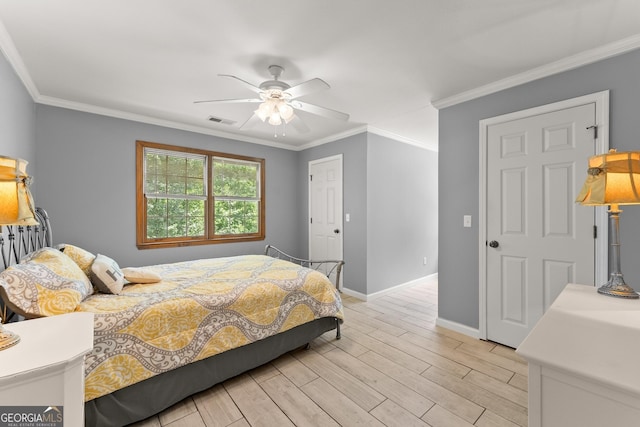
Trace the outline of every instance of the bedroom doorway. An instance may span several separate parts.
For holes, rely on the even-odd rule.
[[[598,254],[606,254],[606,211],[577,205],[574,201],[586,177],[588,157],[608,149],[608,91],[481,121],[481,215],[480,337],[514,347],[519,345],[567,283],[594,285],[606,277],[606,257]],[[598,240],[594,235],[594,226],[598,226]]]
[[[343,260],[343,163],[342,154],[311,161],[309,163],[309,259]]]

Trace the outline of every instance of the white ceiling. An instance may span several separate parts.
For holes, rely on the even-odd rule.
[[[293,149],[300,149],[366,130],[437,150],[437,111],[432,104],[447,105],[640,46],[640,0],[182,0],[0,0],[0,46],[36,102],[142,121]],[[300,100],[350,114],[348,123],[298,112],[311,131],[302,135],[289,126],[286,136],[274,137],[274,128],[266,123],[245,131],[238,128],[254,111],[256,104],[225,105],[193,104],[198,99],[251,98],[256,95],[236,80],[217,76],[230,73],[256,85],[270,78],[266,68],[273,63],[285,67],[282,80],[294,85],[319,76],[332,87],[328,90],[307,95]],[[207,122],[210,115],[238,122],[236,126]]]

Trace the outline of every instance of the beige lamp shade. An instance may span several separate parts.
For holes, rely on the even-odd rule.
[[[629,152],[616,152],[613,148],[609,153],[593,156],[589,159],[588,175],[581,191],[576,199],[580,204],[595,206],[617,204],[621,205],[640,204],[640,152],[635,151]]]
[[[35,211],[32,197],[28,187],[31,179],[26,172],[27,161],[20,159],[16,159],[0,156],[0,225],[37,225],[38,223],[35,217]]]

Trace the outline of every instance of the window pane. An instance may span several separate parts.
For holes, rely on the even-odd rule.
[[[148,194],[153,194],[157,193],[157,186],[156,184],[157,180],[157,176],[155,175],[149,174],[145,176],[145,193]]]
[[[219,200],[215,202],[215,233],[220,235],[237,234],[256,233],[259,231],[258,222],[258,201],[239,201]]]
[[[187,235],[186,230],[186,216],[178,216],[168,215],[168,237],[181,237]]]
[[[167,199],[154,199],[152,198],[147,200],[147,238],[154,239],[167,237]]]
[[[215,158],[213,162],[213,183],[214,195],[218,196],[255,198],[259,197],[259,164],[253,163],[227,160]]]
[[[167,237],[167,227],[166,218],[157,217],[159,218],[148,218],[147,223],[147,238],[154,239],[159,238],[163,238]]]
[[[147,238],[181,237],[185,236],[192,237],[202,237],[205,233],[205,200],[199,200],[174,199],[160,198],[150,198],[147,202]]]
[[[204,236],[205,232],[205,217],[204,215],[205,209],[204,201],[198,200],[189,200],[187,204],[187,210],[188,214],[187,219],[187,235],[191,237]]]
[[[169,199],[167,202],[167,210],[169,216],[182,216],[182,217],[186,216],[186,209],[187,201],[184,199]]]
[[[206,197],[205,177],[206,165],[206,156],[203,155],[195,157],[186,155],[179,152],[174,153],[154,150],[145,151],[145,193],[160,195],[166,194],[177,195],[192,195]]]
[[[186,194],[186,184],[184,176],[167,175],[167,194],[183,195]]]
[[[202,159],[198,159],[188,158],[187,161],[187,176],[195,178],[204,178],[204,163]]]
[[[204,195],[205,191],[203,178],[187,178],[186,184],[187,188],[186,190],[186,194],[199,196],[200,195]]]
[[[186,159],[183,157],[170,156],[170,154],[167,158],[167,168],[166,173],[169,175],[178,175],[182,176],[186,175]]]

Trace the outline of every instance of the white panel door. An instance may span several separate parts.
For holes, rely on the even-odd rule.
[[[343,225],[342,221],[343,205],[342,155],[309,162],[309,210],[310,214],[309,223],[309,259],[326,260],[343,260]]]
[[[486,207],[487,239],[487,339],[515,347],[519,345],[567,283],[594,284],[595,239],[593,235],[594,209],[577,205],[574,201],[586,177],[587,159],[595,153],[593,130],[586,129],[595,123],[596,112],[594,103],[487,126],[487,203]]]

